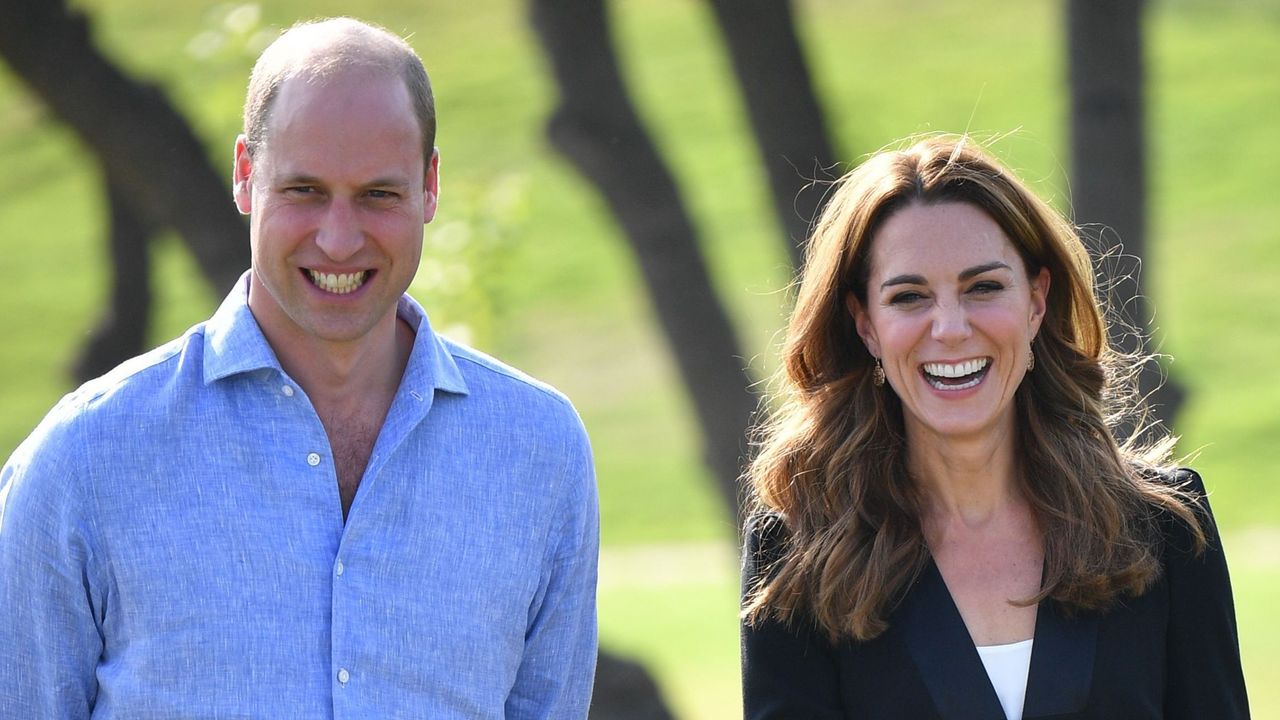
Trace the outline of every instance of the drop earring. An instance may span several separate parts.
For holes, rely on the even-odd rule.
[[[873,386],[880,387],[885,384],[886,378],[880,358],[876,358],[875,365],[872,372]]]
[[[1035,368],[1036,362],[1036,358],[1033,349],[1029,348],[1028,353],[1027,372],[1031,372]]]

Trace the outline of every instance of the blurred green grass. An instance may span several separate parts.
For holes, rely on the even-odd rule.
[[[207,141],[212,161],[227,169],[247,71],[264,36],[300,17],[351,12],[408,35],[429,66],[439,99],[443,186],[441,210],[427,237],[460,230],[471,242],[472,284],[463,290],[424,283],[418,289],[438,326],[464,327],[477,345],[563,388],[579,406],[598,454],[606,564],[631,547],[656,543],[731,543],[732,527],[705,479],[694,422],[628,252],[598,198],[544,145],[541,128],[555,98],[521,4],[512,0],[392,0],[363,8],[335,0],[290,0],[263,6],[193,2],[160,6],[135,0],[82,0],[100,43],[130,71],[163,84]],[[1256,716],[1280,715],[1280,621],[1268,612],[1280,588],[1280,572],[1252,549],[1280,519],[1274,439],[1280,436],[1280,384],[1274,380],[1280,348],[1280,196],[1275,192],[1280,152],[1273,138],[1280,125],[1280,3],[1276,0],[1166,0],[1150,3],[1147,20],[1151,246],[1145,277],[1174,374],[1192,393],[1178,428],[1210,486],[1234,565],[1244,653]],[[844,159],[850,163],[906,134],[942,130],[1006,136],[993,149],[1059,205],[1067,197],[1063,42],[1059,2],[801,0],[798,15],[816,82]],[[753,371],[771,372],[789,272],[727,58],[705,4],[683,0],[609,2],[631,91],[679,180]],[[0,332],[0,456],[6,457],[68,385],[66,369],[103,301],[106,285],[101,180],[79,143],[0,67],[0,193]],[[648,660],[685,718],[733,717],[737,703],[734,569],[694,553],[695,580],[649,585],[644,566],[628,565],[634,577],[601,588],[602,637],[607,644]],[[204,318],[217,302],[175,238],[157,244],[155,343]]]

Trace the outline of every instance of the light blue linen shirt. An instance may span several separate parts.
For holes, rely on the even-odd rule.
[[[492,359],[434,335],[420,306],[406,295],[397,311],[417,332],[413,352],[344,525],[328,437],[304,391],[284,373],[246,304],[243,279],[211,319],[169,344],[135,359],[63,398],[0,472],[0,718],[585,718],[596,655],[595,591],[598,549],[598,512],[590,449],[581,423],[566,398]]]

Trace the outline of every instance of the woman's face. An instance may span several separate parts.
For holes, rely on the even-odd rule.
[[[994,220],[975,206],[959,201],[931,205],[911,204],[890,216],[872,239],[865,308],[851,292],[846,300],[859,334],[870,352],[881,359],[888,384],[902,401],[908,436],[922,442],[929,436],[952,439],[979,439],[992,433],[1007,433],[1012,426],[1014,393],[1027,370],[1030,346],[1043,317],[1050,278],[1045,268],[1030,279],[1016,249]]]

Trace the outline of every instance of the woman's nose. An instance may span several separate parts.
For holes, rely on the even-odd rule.
[[[932,328],[932,336],[934,340],[947,344],[956,344],[969,338],[971,331],[967,312],[962,303],[955,301],[946,301],[938,303],[935,307]]]

